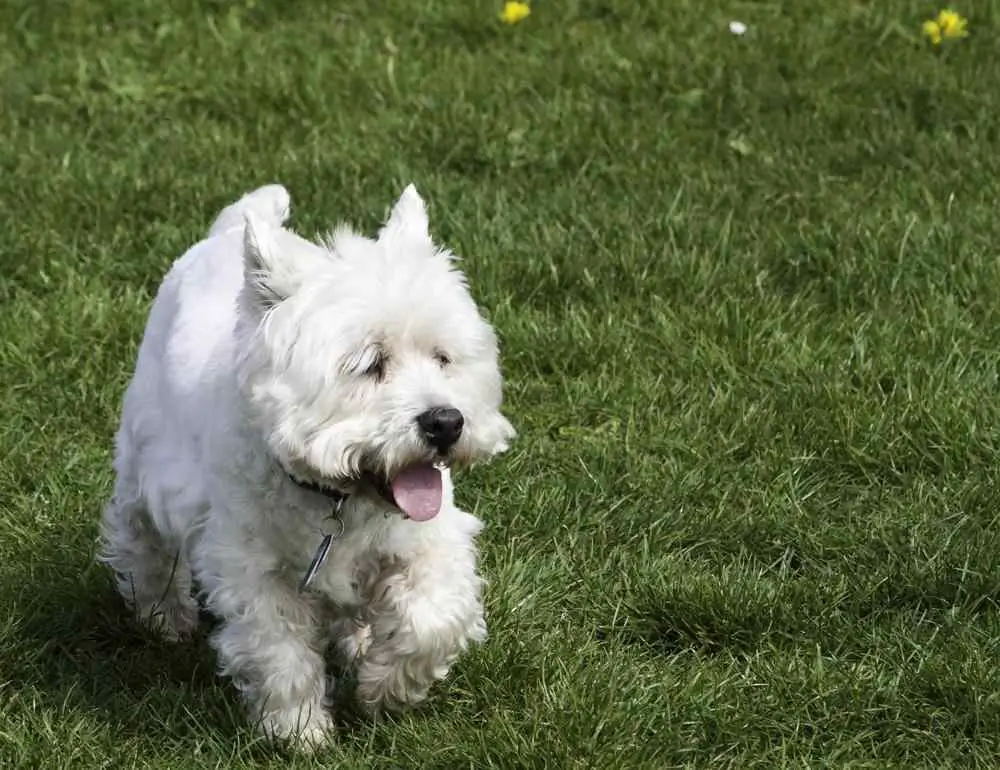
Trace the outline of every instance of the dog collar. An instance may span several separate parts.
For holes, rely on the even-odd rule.
[[[325,496],[337,506],[341,505],[347,498],[347,494],[338,490],[325,487],[315,482],[305,481],[298,478],[286,471],[286,474],[292,482],[301,488],[311,492]]]

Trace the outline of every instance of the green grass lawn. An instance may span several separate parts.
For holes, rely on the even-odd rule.
[[[662,768],[679,766],[996,767],[1000,751],[1000,247],[1000,2],[961,2],[971,35],[937,52],[920,38],[920,23],[939,8],[909,1],[537,0],[527,21],[507,28],[489,0],[372,1],[4,0],[0,19],[0,767]],[[168,264],[202,234],[218,209],[252,187],[274,180],[292,191],[295,228],[310,234],[344,219],[374,229],[405,182],[414,181],[430,203],[433,233],[461,254],[475,293],[502,337],[510,416],[521,434],[510,454],[459,479],[459,501],[489,523],[482,542],[491,638],[458,665],[425,709],[375,724],[344,719],[336,744],[314,759],[287,756],[256,740],[204,640],[176,647],[154,641],[131,622],[92,556],[99,512],[110,489],[112,435],[148,307]],[[750,25],[743,38],[726,30],[731,18]]]

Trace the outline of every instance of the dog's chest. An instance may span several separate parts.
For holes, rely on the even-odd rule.
[[[312,577],[303,589],[323,596],[336,605],[343,607],[353,606],[361,603],[361,590],[360,563],[364,561],[361,554],[357,553],[350,543],[333,541],[321,563],[315,563],[320,556],[318,549],[309,567],[313,570]],[[317,549],[322,548],[322,544],[317,544]]]
[[[367,589],[376,574],[382,569],[385,558],[382,547],[389,523],[384,516],[357,518],[346,512],[342,518],[324,520],[319,527],[304,528],[299,534],[301,544],[294,548],[295,553],[291,562],[301,589],[319,595],[342,607],[364,604],[368,600]]]

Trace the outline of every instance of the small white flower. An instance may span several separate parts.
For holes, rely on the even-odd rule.
[[[729,22],[729,30],[732,34],[742,36],[747,32],[747,25],[743,22],[736,20]]]

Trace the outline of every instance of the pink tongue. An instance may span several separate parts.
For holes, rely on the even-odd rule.
[[[437,515],[440,511],[442,500],[442,480],[440,471],[431,464],[423,464],[409,467],[401,471],[391,482],[391,490],[396,504],[407,516],[416,521],[426,521]]]

